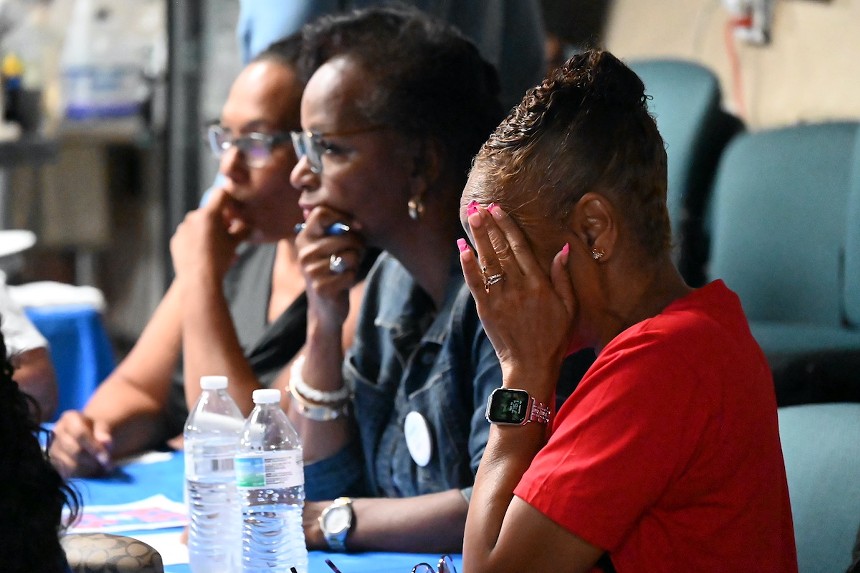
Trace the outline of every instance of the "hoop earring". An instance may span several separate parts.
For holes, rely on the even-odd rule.
[[[418,198],[413,197],[407,202],[409,216],[413,221],[417,221],[423,216],[424,210],[424,205],[422,201]]]

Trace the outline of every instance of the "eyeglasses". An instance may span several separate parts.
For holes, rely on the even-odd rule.
[[[322,171],[322,156],[327,153],[332,153],[336,151],[336,147],[328,143],[325,139],[327,137],[341,137],[355,135],[378,130],[383,129],[388,126],[382,125],[374,125],[349,131],[334,133],[324,133],[308,131],[292,131],[290,134],[295,152],[298,160],[306,156],[310,165],[311,172],[319,175]]]
[[[224,153],[235,145],[243,155],[247,166],[253,168],[259,168],[265,166],[271,159],[274,147],[289,141],[289,133],[283,132],[271,134],[254,132],[238,137],[233,136],[230,131],[217,124],[210,124],[207,129],[207,139],[214,156],[220,160]]]
[[[426,563],[419,563],[412,568],[412,573],[457,573],[457,569],[454,565],[452,558],[448,555],[443,555],[439,560],[435,569],[430,565]]]

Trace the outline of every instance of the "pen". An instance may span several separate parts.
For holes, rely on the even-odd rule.
[[[340,222],[336,222],[331,225],[325,229],[325,235],[334,236],[342,235],[350,231],[349,225]],[[296,235],[303,231],[306,227],[306,223],[300,223],[295,225],[294,231]]]
[[[330,559],[325,559],[325,563],[331,568],[334,573],[342,573],[333,563]]]

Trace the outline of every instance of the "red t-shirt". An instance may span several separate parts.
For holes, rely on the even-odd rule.
[[[661,314],[626,329],[605,347],[574,393],[558,411],[548,443],[536,456],[514,493],[570,532],[609,552],[617,572],[797,572],[797,565],[790,505],[779,436],[774,388],[766,360],[750,332],[738,298],[718,280],[669,305]]]

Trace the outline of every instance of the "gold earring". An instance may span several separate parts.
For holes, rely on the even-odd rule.
[[[407,203],[409,216],[412,220],[416,221],[420,219],[423,215],[424,211],[424,205],[420,198],[413,197]]]
[[[593,248],[591,252],[592,256],[592,257],[595,261],[599,261],[604,255],[605,257],[605,252],[602,250],[598,250],[597,248]]]

